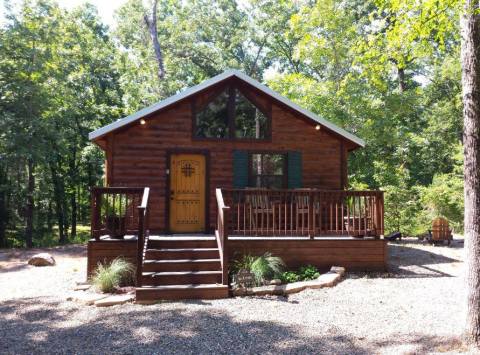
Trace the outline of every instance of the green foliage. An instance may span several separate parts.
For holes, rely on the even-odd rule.
[[[311,265],[306,265],[308,266],[302,266],[298,271],[298,275],[300,280],[305,281],[312,280],[317,278],[321,275],[320,274],[318,270],[315,266]]]
[[[110,263],[105,265],[99,263],[92,279],[93,285],[100,291],[106,293],[111,293],[115,291],[115,289],[119,287],[133,284],[134,266],[122,258],[116,258]]]
[[[239,259],[234,260],[232,264],[232,273],[235,274],[240,270],[245,270],[249,271],[254,275],[256,284],[260,285],[266,281],[272,279],[277,276],[281,275],[285,265],[281,258],[273,256],[268,251],[266,253],[260,256],[256,257],[248,254],[244,255]]]
[[[250,271],[255,275],[256,280],[259,285],[266,280],[270,280],[276,276],[281,274],[285,266],[285,265],[281,258],[273,256],[268,251],[265,254],[256,258],[251,265]]]
[[[304,281],[313,280],[319,277],[320,273],[316,267],[312,265],[301,266],[298,271],[285,271],[279,276],[283,283],[291,283],[299,281]]]
[[[231,269],[233,273],[237,273],[240,270],[246,270],[250,271],[253,264],[256,258],[256,257],[253,256],[249,254],[243,254],[239,259],[235,259],[232,263]]]
[[[296,282],[300,280],[299,276],[296,272],[292,271],[284,271],[280,276],[282,283],[291,283]]]
[[[87,4],[67,11],[53,1],[27,1],[15,6],[7,4],[3,22],[0,26],[0,245],[25,246],[33,236],[33,245],[39,245],[55,233],[62,244],[77,239],[77,224],[89,223],[89,187],[102,184],[103,152],[88,141],[88,132],[230,68],[240,69],[306,108],[356,134],[366,141],[366,147],[349,154],[349,189],[385,189],[386,232],[400,230],[408,235],[424,232],[434,216],[441,215],[449,219],[459,233],[462,228],[462,182],[457,148],[462,144],[462,110],[460,76],[458,19],[461,8],[459,0],[427,1],[378,0],[356,1],[335,0],[317,1],[231,0],[159,1],[157,14],[159,39],[165,59],[166,78],[159,80],[151,42],[143,17],[150,9],[141,0],[129,0],[118,9],[113,31],[102,24],[94,6]]]

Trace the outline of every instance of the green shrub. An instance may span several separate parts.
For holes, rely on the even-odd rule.
[[[281,258],[273,256],[267,251],[263,256],[257,257],[251,265],[250,271],[254,274],[257,284],[260,284],[267,280],[274,278],[276,276],[281,274],[285,266],[284,262]]]
[[[300,268],[297,274],[300,280],[304,281],[313,280],[319,277],[320,275],[319,271],[318,270],[315,266],[311,265],[307,265]]]
[[[251,271],[251,267],[256,258],[253,256],[249,254],[245,254],[239,259],[235,259],[232,264],[231,270],[233,274],[237,274],[241,269]]]
[[[291,283],[299,281],[299,277],[296,272],[290,271],[285,271],[287,272],[283,272],[280,276],[282,283]]]
[[[268,251],[264,255],[257,257],[253,256],[249,254],[244,255],[239,259],[235,260],[232,265],[232,273],[235,274],[239,271],[243,269],[249,271],[254,275],[256,284],[261,285],[266,280],[268,280],[280,275],[284,269],[285,265],[281,258],[273,256]]]
[[[107,293],[112,293],[117,287],[133,284],[134,266],[129,262],[122,258],[116,258],[109,264],[101,264],[99,263],[92,279],[92,282],[95,287],[102,292]]]
[[[302,266],[298,271],[288,271],[284,272],[280,275],[280,279],[281,279],[283,283],[291,283],[299,281],[304,281],[313,280],[319,277],[320,273],[316,267],[312,265]]]

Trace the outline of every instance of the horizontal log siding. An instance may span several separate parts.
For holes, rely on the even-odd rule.
[[[92,277],[98,263],[108,263],[117,257],[123,257],[136,266],[137,250],[137,240],[116,240],[98,241],[92,240],[88,242],[87,251],[87,278]]]
[[[340,240],[328,239],[306,240],[228,240],[229,260],[233,261],[241,255],[248,254],[256,256],[262,255],[266,252],[270,252],[275,256],[281,257],[287,265],[289,269],[295,269],[301,266],[310,264],[315,266],[322,270],[326,270],[332,266],[344,266],[347,270],[368,271],[385,271],[387,268],[388,254],[386,241],[381,239],[377,240],[357,240],[344,238]]]
[[[210,151],[209,186],[210,226],[213,230],[216,217],[215,187],[233,187],[233,150],[284,151],[294,150],[302,152],[303,168],[303,186],[327,189],[338,189],[342,187],[341,142],[338,137],[330,134],[323,130],[317,131],[312,123],[308,123],[303,119],[294,115],[291,111],[272,103],[272,141],[247,142],[223,140],[192,140],[192,104],[190,100],[185,100],[170,108],[147,119],[147,125],[135,124],[120,131],[114,132],[113,149],[108,165],[114,186],[147,186],[151,188],[150,230],[166,231],[165,221],[167,149],[201,149]],[[258,99],[265,101],[265,97]]]

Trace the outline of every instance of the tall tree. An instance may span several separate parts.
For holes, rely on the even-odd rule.
[[[464,12],[461,18],[462,48],[461,52],[463,101],[464,105],[464,175],[465,217],[464,225],[465,230],[466,266],[466,284],[467,304],[466,331],[467,340],[480,349],[480,12],[480,6],[478,0],[465,0],[464,7]]]
[[[154,0],[152,7],[151,16],[146,13],[144,15],[144,20],[150,34],[151,39],[154,50],[157,63],[158,67],[157,75],[159,80],[162,80],[164,78],[165,74],[164,62],[162,50],[160,45],[158,37],[157,18],[157,12],[158,0]]]

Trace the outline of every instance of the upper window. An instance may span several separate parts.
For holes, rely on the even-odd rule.
[[[223,138],[246,139],[267,139],[269,136],[268,120],[265,112],[259,108],[251,101],[237,88],[231,86],[228,87],[202,108],[198,109],[195,116],[195,136],[201,138]]]
[[[250,154],[250,179],[249,184],[251,187],[274,188],[286,188],[286,156],[283,154]]]
[[[228,138],[228,96],[229,98],[228,91],[224,91],[214,99],[196,114],[196,136],[204,138]]]

